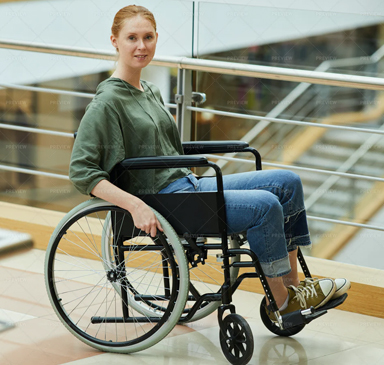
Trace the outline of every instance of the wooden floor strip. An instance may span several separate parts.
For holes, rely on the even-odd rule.
[[[351,279],[352,287],[349,291],[349,296],[345,303],[338,308],[348,311],[377,317],[384,318],[384,276],[381,270],[360,267],[327,260],[318,259],[313,257],[308,257],[307,262],[313,276],[322,277],[320,274],[333,278],[338,277],[346,277]],[[51,235],[55,227],[52,225],[45,225],[18,221],[13,219],[1,218],[1,225],[2,228],[28,233],[32,236],[35,248],[46,250]],[[224,277],[216,270],[206,265],[202,268],[207,275],[202,275],[202,280],[209,283],[222,282]],[[263,293],[262,287],[259,280],[251,279],[245,279],[240,286],[240,289],[258,293]],[[208,261],[217,264],[215,257],[209,257]],[[240,273],[249,271],[251,269],[241,269]],[[299,274],[303,277],[302,273]]]

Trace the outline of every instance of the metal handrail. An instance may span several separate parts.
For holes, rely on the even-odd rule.
[[[187,57],[163,56],[155,56],[151,63],[156,66],[175,67],[182,69],[234,75],[254,77],[272,79],[286,81],[303,82],[317,84],[375,90],[384,90],[384,79],[380,78],[342,74],[330,73],[319,71],[311,71],[287,68],[247,64],[243,64],[231,62],[189,58]],[[81,57],[102,59],[116,61],[116,53],[112,51],[96,51],[93,49],[85,49],[77,47],[61,46],[32,42],[25,42],[21,41],[0,39],[0,47],[10,49],[62,55],[67,55]]]

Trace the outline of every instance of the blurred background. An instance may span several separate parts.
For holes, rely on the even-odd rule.
[[[384,96],[381,91],[290,82],[195,71],[192,75],[192,90],[207,94],[206,102],[199,106],[207,110],[192,113],[191,140],[245,140],[260,151],[267,168],[275,164],[289,166],[300,175],[303,181],[308,215],[326,219],[313,219],[309,221],[313,243],[312,256],[383,269],[384,192],[383,137],[375,132],[383,129]],[[364,1],[294,1],[238,1],[234,4],[218,1],[162,1],[148,0],[139,2],[154,13],[158,24],[159,40],[156,56],[181,56],[221,61],[376,77],[384,77],[384,4],[373,0]],[[72,133],[76,130],[98,84],[113,73],[115,65],[113,61],[20,51],[0,47],[0,201],[64,212],[88,198],[76,192],[66,177],[73,143],[72,138],[8,129],[10,125]],[[107,2],[100,0],[0,1],[0,35],[2,39],[103,51],[113,51],[109,38],[112,21],[116,11],[129,4],[125,1]],[[160,87],[166,103],[174,103],[177,90],[177,68],[148,66],[142,76]],[[279,123],[211,114],[212,109],[263,117],[360,128],[365,132]],[[225,174],[252,170],[253,166],[247,163],[222,161],[222,168]],[[82,95],[23,90],[14,86],[19,85],[82,93]],[[332,219],[373,226],[378,229],[369,229],[335,223]],[[331,175],[316,170],[326,170],[359,175],[363,178]],[[64,176],[60,178],[33,174],[35,170]],[[14,171],[14,167],[28,169],[29,173]]]

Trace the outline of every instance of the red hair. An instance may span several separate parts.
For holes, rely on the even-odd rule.
[[[141,6],[133,5],[129,5],[119,10],[116,14],[114,18],[113,24],[111,28],[112,34],[114,36],[117,38],[122,27],[123,27],[125,20],[133,17],[139,15],[145,18],[150,21],[156,32],[156,22],[153,13],[146,8]]]

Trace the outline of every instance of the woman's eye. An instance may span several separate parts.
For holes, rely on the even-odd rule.
[[[129,39],[131,40],[135,40],[135,37],[134,36],[130,36]]]
[[[154,37],[150,36],[147,36],[147,39],[152,39]]]

